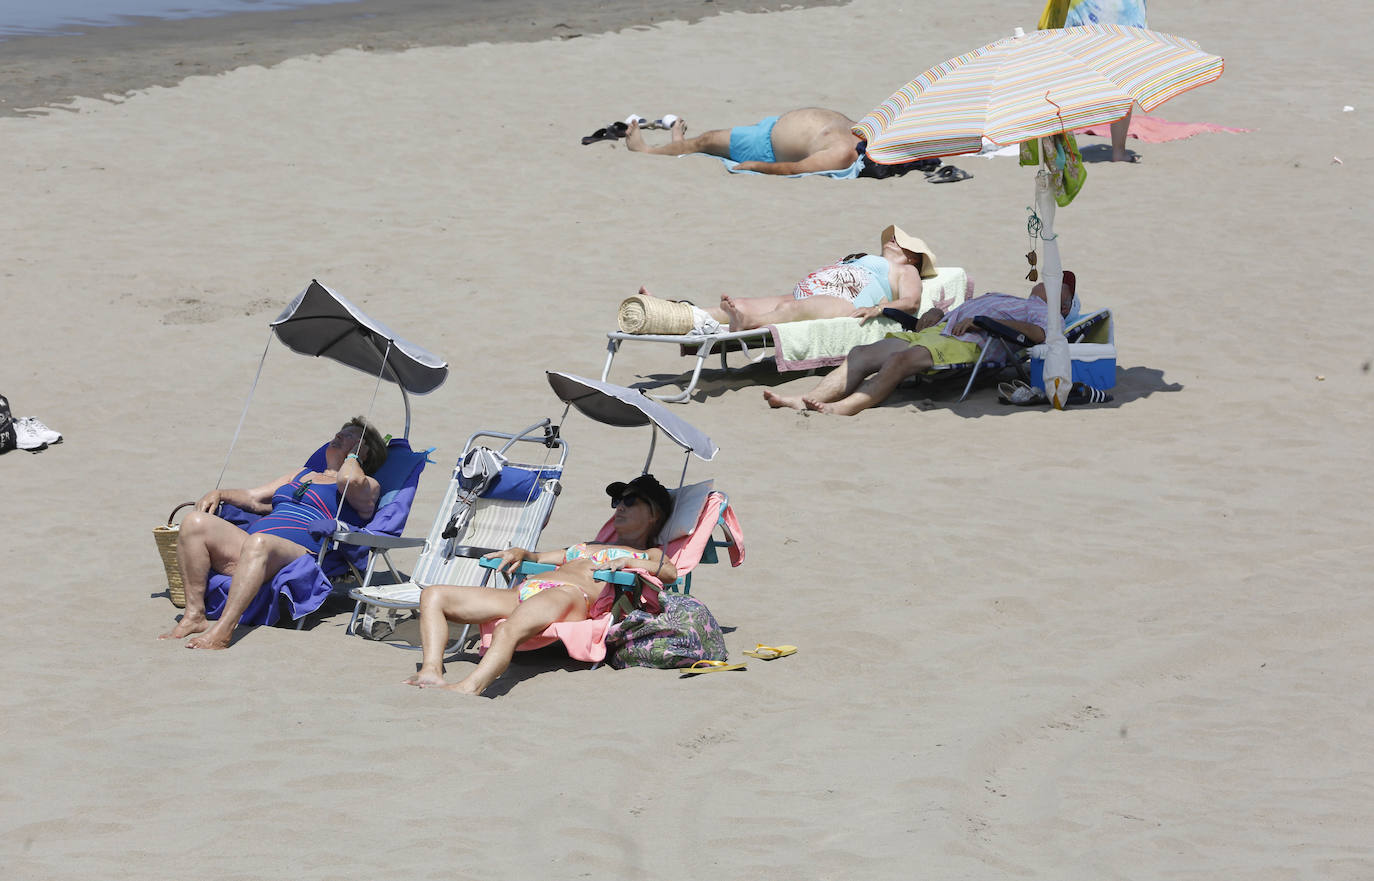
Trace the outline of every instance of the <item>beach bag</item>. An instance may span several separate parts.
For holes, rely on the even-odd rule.
[[[705,605],[693,597],[665,593],[662,598],[663,611],[655,616],[643,610],[632,611],[608,633],[606,639],[607,663],[618,670],[630,666],[644,666],[668,669],[688,667],[700,660],[726,660],[728,656],[723,633],[718,623]]]
[[[9,452],[17,447],[17,435],[14,426],[8,400],[0,394],[0,453]]]
[[[449,521],[442,533],[442,538],[451,540],[463,534],[472,515],[472,503],[498,481],[508,460],[500,452],[481,446],[469,449],[458,467],[457,479],[460,487]]]

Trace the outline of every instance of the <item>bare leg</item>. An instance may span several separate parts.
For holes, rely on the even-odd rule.
[[[730,324],[732,330],[748,330],[772,324],[824,318],[847,317],[853,313],[855,306],[844,298],[825,295],[818,295],[798,300],[792,297],[766,297],[733,299],[728,294],[721,297],[721,309],[733,317]]]
[[[241,617],[263,585],[292,560],[310,553],[309,549],[286,539],[264,533],[249,535],[242,544],[237,564],[234,569],[225,607],[218,620],[201,635],[193,638],[185,645],[188,649],[228,649],[234,631]]]
[[[886,359],[874,376],[860,384],[857,389],[832,403],[809,397],[802,398],[807,408],[828,414],[845,415],[854,415],[885,400],[903,379],[929,369],[934,365],[929,349],[918,345],[912,345],[905,351],[897,353]]]
[[[795,409],[818,409],[819,404],[837,401],[855,392],[868,375],[878,371],[887,360],[910,348],[911,344],[902,339],[888,338],[867,345],[855,347],[846,357],[845,361],[829,374],[808,394],[790,397],[777,395],[769,390],[763,392],[765,399],[772,408],[787,407]]]
[[[645,141],[636,123],[631,123],[625,137],[627,150],[657,155],[678,155],[697,152],[702,152],[721,157],[729,158],[730,129],[711,130],[692,138],[681,137],[678,129],[680,122],[673,125],[673,139],[667,144],[655,147],[649,146]],[[685,124],[681,130],[685,133]]]
[[[186,605],[180,620],[172,629],[160,635],[158,639],[179,639],[204,631],[210,626],[205,616],[205,595],[211,567],[228,575],[233,573],[244,541],[249,537],[245,531],[215,515],[196,511],[184,518],[178,536],[178,561],[185,591]]]
[[[544,590],[517,606],[507,619],[496,628],[491,645],[475,669],[460,682],[446,687],[461,693],[479,695],[507,669],[517,646],[526,640],[537,635],[554,622],[583,620],[586,616],[586,601],[581,591],[569,585]]]
[[[518,604],[517,591],[507,589],[471,586],[435,585],[422,590],[420,605],[420,623],[422,650],[422,662],[418,673],[404,680],[404,684],[420,686],[445,686],[449,684],[443,679],[443,655],[448,639],[450,621],[467,624],[479,624],[509,616],[514,612]]]
[[[1133,112],[1133,108],[1124,117],[1111,123],[1112,161],[1134,161],[1126,146],[1130,120]]]

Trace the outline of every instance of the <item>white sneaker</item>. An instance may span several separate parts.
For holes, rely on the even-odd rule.
[[[41,439],[43,443],[52,444],[61,443],[62,435],[58,432],[51,429],[35,417],[21,417],[14,420],[17,432],[21,430],[21,426],[26,428],[35,436]]]
[[[48,444],[43,438],[39,436],[36,430],[22,420],[13,420],[13,426],[16,437],[16,445],[18,449],[27,450],[39,450],[45,448]]]

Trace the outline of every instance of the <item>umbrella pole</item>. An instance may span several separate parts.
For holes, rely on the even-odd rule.
[[[1050,185],[1050,171],[1043,166],[1037,173],[1035,196],[1036,210],[1041,222],[1040,233],[1044,253],[1042,278],[1046,293],[1047,313],[1045,342],[1046,350],[1042,368],[1043,390],[1054,408],[1062,410],[1072,385],[1072,365],[1063,331],[1063,319],[1060,310],[1060,294],[1062,287],[1062,263],[1057,237],[1053,228],[1056,204]]]

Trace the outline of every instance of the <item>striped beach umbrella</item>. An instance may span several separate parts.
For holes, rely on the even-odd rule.
[[[984,138],[1000,145],[1014,144],[1121,119],[1136,102],[1147,112],[1178,94],[1218,79],[1225,64],[1220,57],[1205,53],[1191,40],[1142,28],[1100,24],[1016,34],[937,65],[903,87],[853,127],[855,134],[867,141],[866,156],[881,165],[978,152]],[[1053,171],[1043,164],[1036,178],[1035,204],[1044,248],[1043,279],[1050,304],[1058,303],[1063,267],[1053,226],[1056,203],[1050,184]],[[1048,309],[1042,372],[1045,395],[1056,409],[1062,409],[1072,386],[1070,357],[1058,308]],[[1041,151],[1044,164],[1051,161],[1047,151]]]
[[[854,127],[855,134],[867,141],[867,157],[878,164],[898,164],[920,159],[979,152],[984,138],[1004,146],[1116,120],[1126,115],[1134,102],[1147,112],[1180,93],[1216,80],[1222,74],[1224,59],[1204,52],[1191,40],[1146,29],[1113,25],[1093,25],[1031,32],[1003,39],[930,68],[887,99]]]

